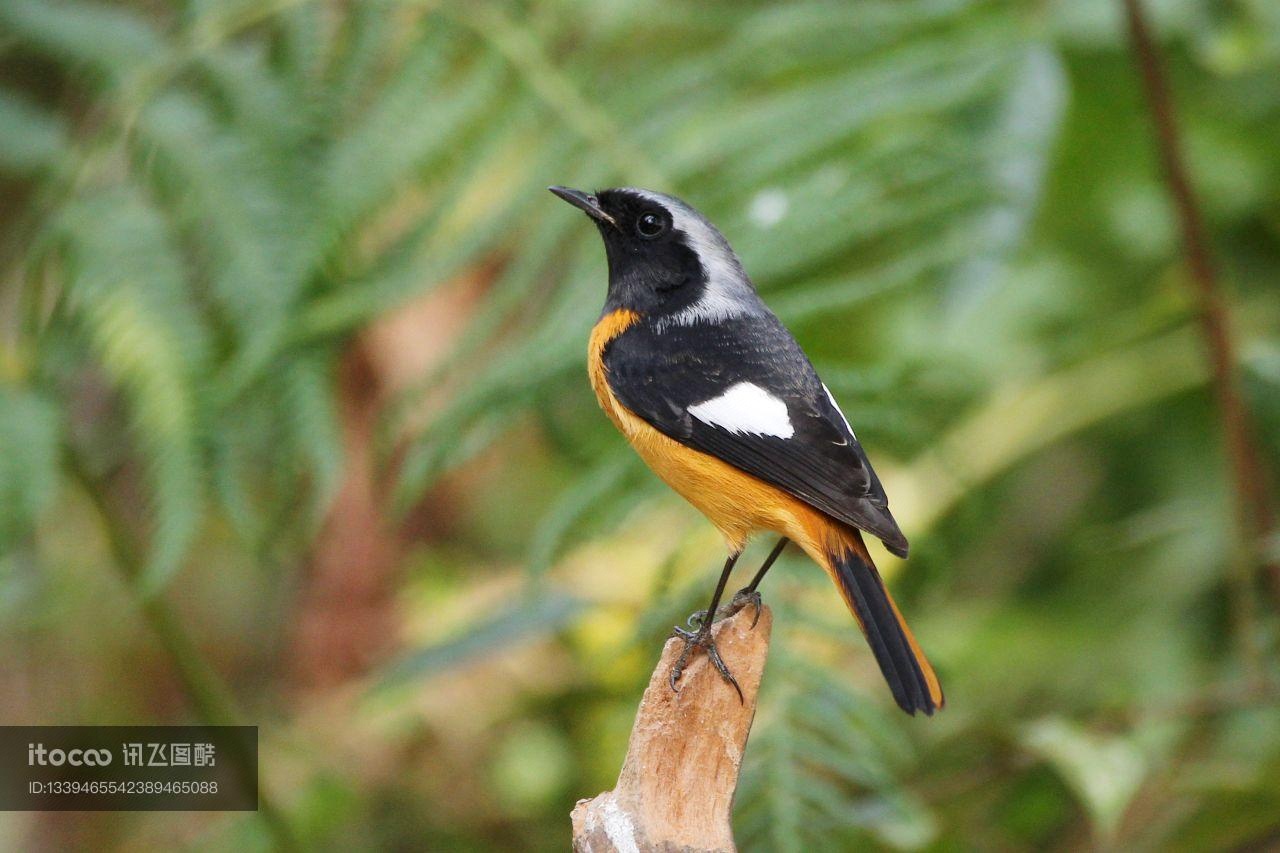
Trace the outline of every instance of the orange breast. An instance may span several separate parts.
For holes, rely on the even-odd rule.
[[[743,547],[748,536],[757,530],[772,530],[794,540],[820,564],[826,564],[827,541],[839,530],[828,517],[786,492],[712,456],[687,447],[659,432],[620,403],[610,388],[603,357],[608,344],[640,319],[633,311],[619,310],[602,317],[591,334],[588,351],[588,370],[591,383],[601,407],[650,468],[672,488],[708,518],[718,528],[733,551]]]

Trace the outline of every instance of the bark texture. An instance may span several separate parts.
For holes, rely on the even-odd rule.
[[[667,677],[682,648],[681,640],[669,639],[641,701],[617,787],[592,799],[579,801],[572,814],[574,850],[580,853],[638,853],[650,851],[735,851],[730,821],[733,799],[768,651],[772,620],[770,609],[764,607],[753,629],[754,611],[749,607],[715,625],[714,634],[722,657],[739,682],[744,700],[721,678],[701,651],[696,652],[679,683],[680,693],[672,692]]]

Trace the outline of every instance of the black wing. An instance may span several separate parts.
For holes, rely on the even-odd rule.
[[[771,313],[694,326],[670,326],[661,330],[647,322],[635,325],[613,341],[603,355],[610,388],[624,406],[666,435],[694,449],[705,452],[782,489],[831,516],[878,536],[895,555],[906,556],[907,542],[888,509],[885,492],[847,422],[792,336]],[[704,404],[745,383],[749,383],[785,405],[791,434],[786,436],[729,428],[706,417]]]

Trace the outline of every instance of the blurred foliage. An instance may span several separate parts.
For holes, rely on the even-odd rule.
[[[1280,719],[1275,692],[1278,601],[1253,588],[1233,609],[1227,580],[1243,558],[1179,246],[1116,3],[925,0],[844,3],[450,2],[287,0],[0,0],[0,498],[0,613],[6,722],[178,720],[186,705],[164,690],[167,661],[129,601],[174,606],[203,656],[184,665],[222,673],[263,731],[264,781],[305,843],[331,848],[564,848],[573,801],[609,786],[661,636],[707,595],[719,546],[707,525],[648,476],[596,409],[582,374],[584,342],[603,298],[604,259],[593,230],[544,186],[647,185],[686,197],[728,234],[765,297],[797,334],[859,430],[914,546],[898,595],[947,685],[949,709],[927,722],[896,714],[846,613],[812,565],[785,557],[765,590],[780,618],[736,813],[743,849],[801,850],[874,845],[898,849],[1223,849],[1280,844]],[[1268,0],[1167,0],[1151,4],[1178,97],[1189,157],[1235,312],[1245,386],[1270,465],[1280,456],[1280,12]],[[283,685],[286,625],[351,462],[338,367],[377,322],[465,280],[482,291],[458,329],[428,317],[416,336],[447,352],[378,403],[378,476],[390,513],[446,519],[412,539],[398,573],[402,656],[371,672],[357,696],[298,698]],[[129,816],[92,824],[99,847],[263,848],[273,842],[253,817]],[[120,588],[121,535],[141,546]],[[53,664],[80,675],[77,687],[40,678]],[[0,817],[0,839],[43,830]]]

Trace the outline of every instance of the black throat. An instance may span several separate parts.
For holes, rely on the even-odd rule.
[[[682,311],[700,298],[706,290],[706,274],[696,252],[685,242],[686,235],[670,227],[658,237],[647,239],[636,231],[634,225],[636,218],[649,211],[659,211],[670,223],[670,213],[652,201],[623,191],[606,191],[599,194],[600,203],[616,220],[618,227],[602,222],[596,222],[604,243],[608,262],[609,282],[605,312],[620,309],[632,310],[647,318],[655,319]]]

